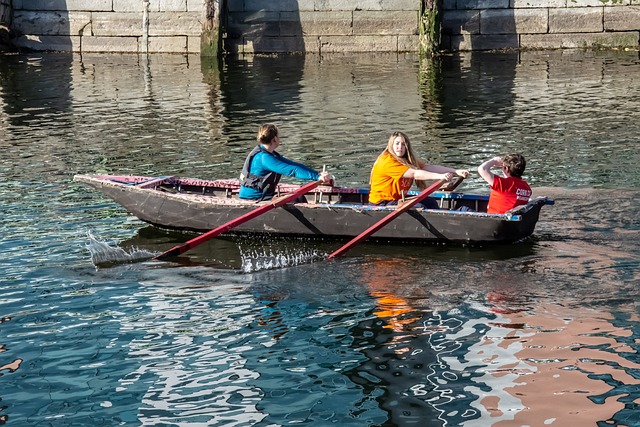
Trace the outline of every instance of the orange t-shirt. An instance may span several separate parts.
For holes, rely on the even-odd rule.
[[[374,164],[371,174],[369,200],[370,203],[376,204],[382,201],[389,201],[400,200],[402,197],[401,193],[404,192],[405,196],[411,187],[414,180],[410,178],[401,178],[409,167],[399,162],[386,151],[379,156]]]

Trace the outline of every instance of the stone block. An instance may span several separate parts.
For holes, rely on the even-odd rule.
[[[293,35],[298,28],[304,36],[324,35],[348,35],[352,34],[352,11],[320,12],[301,12],[298,14],[293,12],[290,17],[286,13],[281,14],[281,35]],[[283,27],[285,23],[290,26],[287,28]],[[297,16],[297,28],[294,20]]]
[[[640,6],[623,6],[625,7],[607,8],[604,9],[604,27],[605,31],[625,31],[640,30]]]
[[[242,35],[247,33],[258,34],[265,36],[280,36],[280,27],[279,23],[280,15],[278,12],[243,12],[241,13],[228,14],[227,30],[228,36],[234,38],[242,37]]]
[[[190,53],[200,53],[201,51],[201,37],[197,36],[188,36],[187,39],[187,52]]]
[[[151,53],[187,53],[187,36],[182,36],[164,37],[149,37],[148,52]]]
[[[471,34],[480,34],[480,11],[472,10],[468,11],[452,11],[444,14],[442,21],[442,30],[444,35]]]
[[[320,37],[320,53],[331,52],[397,52],[398,46],[398,41],[396,36],[384,35],[377,35],[373,36],[324,36]]]
[[[397,52],[418,52],[420,49],[419,37],[415,35],[398,35],[398,45]]]
[[[15,11],[13,18],[12,29],[19,34],[46,35],[53,36],[65,36],[74,35],[91,34],[92,30],[91,19],[91,13],[85,12],[41,11],[43,12],[27,11]]]
[[[31,0],[22,2],[22,10],[45,11],[55,10],[60,11],[112,11],[112,0]],[[19,9],[14,6],[14,9]]]
[[[566,6],[567,0],[511,0],[510,7],[515,9],[522,8],[561,8]]]
[[[298,0],[298,9],[300,12],[305,11],[315,11],[315,0]]]
[[[419,10],[420,6],[420,2],[415,0],[316,0],[315,5],[315,10],[328,11],[351,10]]]
[[[203,26],[201,13],[195,12],[165,12],[161,13],[150,14],[149,21],[149,35],[154,36],[173,36],[177,35],[184,36],[199,36],[202,34]]]
[[[451,47],[452,51],[492,50],[511,49],[517,49],[519,46],[518,39],[518,35],[514,34],[510,35],[486,35],[465,34],[461,35],[452,35],[450,39]]]
[[[618,2],[623,0],[567,0],[566,7],[570,8],[577,7],[601,7],[607,4],[613,4],[613,1]]]
[[[493,9],[481,11],[480,17],[480,30],[481,34],[505,34],[528,33],[546,33],[548,24],[547,12],[546,9]]]
[[[320,47],[321,46],[320,41],[320,37],[318,36],[304,36],[303,39],[304,40],[305,52],[310,53],[318,54],[321,52]]]
[[[244,12],[244,1],[242,0],[227,0],[226,2],[227,6],[227,10],[229,13],[238,12]]]
[[[307,38],[299,36],[285,37],[274,36],[276,37],[259,37],[254,39],[248,38],[230,41],[225,46],[226,50],[234,51],[240,54],[278,53],[301,53],[306,52],[307,48],[306,42],[313,41],[313,37]],[[315,49],[315,44],[310,47]]]
[[[240,55],[242,50],[242,43],[241,39],[230,39],[226,38],[228,39],[223,39],[222,46],[222,50],[225,54],[234,55]]]
[[[418,35],[418,21],[419,15],[417,11],[353,11],[353,34],[358,35]]]
[[[150,0],[150,11],[159,12],[181,12],[187,10],[187,0]],[[141,0],[133,0],[131,1],[141,2]]]
[[[187,11],[192,12],[203,12],[203,14],[206,10],[206,7],[205,0],[187,0],[186,4],[187,8]]]
[[[591,33],[549,34],[541,34],[521,35],[520,40],[522,49],[549,49],[572,48],[591,48],[614,47],[638,47],[638,31],[633,32],[599,33]]]
[[[580,33],[597,32],[604,31],[603,23],[604,7],[586,7],[584,8],[559,8],[549,9],[549,33]]]
[[[299,10],[297,0],[244,0],[244,10],[248,12],[253,11],[280,12],[295,11]]]
[[[443,0],[442,7],[443,10],[456,10],[457,8],[457,0]]]
[[[141,14],[143,11],[143,6],[142,1],[120,0],[113,0],[113,12],[137,12]]]
[[[420,3],[413,0],[384,0],[380,2],[381,4],[382,10],[397,11],[415,11],[420,12]]]
[[[137,36],[142,36],[142,12],[97,12],[93,14],[92,24],[93,23],[93,35],[100,37]]]
[[[440,49],[447,51],[453,51],[452,46],[452,37],[459,37],[457,36],[443,35],[441,36],[440,45]]]
[[[80,36],[49,36],[25,35],[16,38],[12,40],[13,45],[19,48],[23,48],[35,51],[48,51],[71,52],[79,52],[81,44],[80,41]]]
[[[492,9],[509,8],[509,0],[458,0],[458,9]],[[468,7],[472,5],[474,7]]]
[[[82,37],[82,52],[108,52],[133,53],[138,52],[138,37]]]

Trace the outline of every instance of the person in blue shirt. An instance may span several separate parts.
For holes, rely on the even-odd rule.
[[[257,138],[258,144],[246,158],[240,178],[241,186],[238,198],[254,200],[270,200],[274,195],[280,178],[284,175],[306,180],[319,181],[324,185],[332,185],[333,178],[327,171],[319,172],[305,165],[289,160],[275,151],[280,144],[281,136],[276,125],[272,124],[264,124],[259,127]]]

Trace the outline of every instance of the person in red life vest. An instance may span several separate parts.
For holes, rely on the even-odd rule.
[[[520,154],[513,153],[508,154],[504,157],[495,157],[484,162],[478,168],[478,172],[483,179],[490,185],[491,191],[487,211],[487,213],[494,214],[502,214],[517,206],[527,204],[532,194],[532,191],[529,185],[522,177],[525,170],[526,164],[525,158]],[[494,174],[490,169],[501,167],[504,177]]]
[[[436,165],[427,165],[418,159],[413,151],[410,140],[405,133],[397,131],[391,134],[385,149],[378,157],[372,169],[370,177],[370,185],[369,202],[378,205],[397,205],[399,200],[405,197],[415,181],[417,186],[422,190],[428,187],[424,180],[451,180],[456,174],[466,178],[469,174],[468,170],[457,169]],[[414,206],[417,208],[438,209],[438,204],[434,198],[428,197]]]

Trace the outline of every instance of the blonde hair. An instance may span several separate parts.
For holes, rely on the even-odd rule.
[[[398,131],[393,131],[389,138],[387,146],[381,155],[386,152],[399,162],[413,169],[421,169],[420,161],[413,151],[409,137],[405,133]],[[398,137],[402,137],[405,143],[406,150],[405,151],[405,155],[402,157],[397,156],[393,148],[394,140]],[[416,185],[421,189],[425,189],[427,186],[425,182],[421,180],[415,180]]]
[[[268,145],[273,139],[279,135],[279,131],[276,125],[268,123],[266,124],[262,124],[259,128],[256,140],[261,144],[265,144]]]

